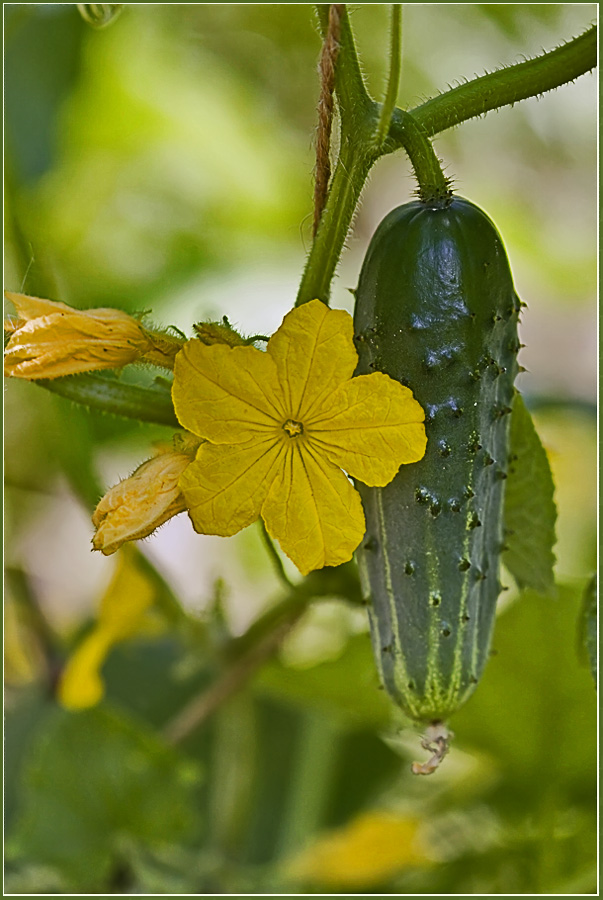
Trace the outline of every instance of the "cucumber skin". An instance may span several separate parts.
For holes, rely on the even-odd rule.
[[[357,553],[363,593],[369,605],[373,649],[384,688],[409,717],[420,722],[446,720],[473,692],[489,655],[497,599],[500,592],[499,561],[503,545],[503,498],[509,451],[509,424],[517,370],[519,300],[516,294],[504,246],[491,220],[471,202],[456,197],[447,208],[434,208],[417,201],[395,209],[380,224],[367,251],[356,292],[355,341],[359,356],[357,375],[381,370],[409,387],[426,412],[427,451],[422,461],[402,467],[392,483],[381,489],[358,484],[366,514],[367,534]]]

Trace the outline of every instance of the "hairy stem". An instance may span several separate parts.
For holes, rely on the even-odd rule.
[[[354,114],[354,110],[370,107],[372,102],[365,85],[361,71],[346,5],[342,4],[342,9],[340,15],[340,30],[339,39],[341,54],[338,60],[335,83],[342,119]],[[329,5],[321,4],[316,6],[321,32],[323,39],[327,33],[329,18]]]
[[[336,166],[323,214],[307,261],[298,292],[295,305],[299,306],[314,299],[319,299],[328,305],[331,284],[360,195],[374,159],[357,148],[350,144],[349,151],[341,154]]]
[[[582,35],[553,50],[535,58],[477,78],[424,103],[409,112],[394,108],[388,134],[381,147],[375,147],[375,137],[384,109],[368,96],[361,73],[348,16],[345,10],[341,17],[340,51],[336,75],[336,91],[340,109],[342,134],[340,155],[319,226],[306,263],[295,305],[317,298],[328,304],[332,280],[366,179],[374,162],[381,156],[404,148],[409,156],[419,183],[419,196],[427,201],[444,202],[449,195],[449,183],[443,174],[439,161],[428,140],[432,136],[464,121],[492,110],[545,92],[571,81],[590,70],[596,65],[596,30],[594,26]],[[323,35],[327,27],[329,6],[318,6],[317,10]]]
[[[393,4],[390,40],[390,59],[388,80],[385,98],[381,110],[376,138],[377,148],[381,147],[389,131],[392,116],[395,106],[399,87],[401,67],[401,4]]]
[[[427,134],[432,136],[471,118],[482,115],[489,111],[547,92],[571,81],[593,69],[597,63],[597,29],[592,25],[586,32],[552,51],[547,52],[537,57],[482,76],[448,91],[422,104],[411,111],[414,117],[424,128]],[[393,119],[390,134],[399,145],[403,145],[398,118]]]
[[[418,185],[418,195],[420,200],[425,203],[440,205],[446,205],[451,199],[450,181],[444,174],[441,164],[423,126],[409,113],[402,113],[397,109],[402,127],[401,131],[404,147],[411,162]]]
[[[37,380],[37,384],[58,395],[93,409],[119,416],[176,428],[181,427],[174,411],[169,385],[156,384],[148,387],[124,383],[98,373],[87,373],[49,380],[45,379]]]

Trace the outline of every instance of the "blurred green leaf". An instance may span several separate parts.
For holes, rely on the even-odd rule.
[[[598,648],[597,633],[597,619],[598,615],[597,602],[597,578],[595,574],[586,586],[583,597],[582,613],[580,621],[580,637],[582,646],[586,652],[595,684],[597,676],[597,652]]]
[[[411,771],[406,759],[401,760],[399,754],[395,752],[373,731],[368,729],[349,731],[342,736],[339,751],[338,766],[334,775],[329,804],[326,809],[325,824],[329,827],[342,825],[364,808],[374,804],[381,792],[392,784],[396,775],[400,775],[402,768],[406,771]]]
[[[261,698],[255,704],[256,726],[250,740],[255,775],[254,790],[247,823],[247,837],[229,858],[240,863],[270,863],[327,827],[341,824],[379,796],[401,767],[399,756],[384,743],[370,726],[354,728],[333,716],[332,711],[287,704]],[[275,872],[268,870],[261,875],[262,885],[257,887],[258,893],[275,891]]]
[[[257,687],[272,696],[298,706],[323,709],[339,719],[350,727],[372,726],[377,728],[387,725],[390,719],[392,706],[384,693],[379,687],[369,635],[363,634],[351,638],[341,656],[333,661],[329,661],[304,669],[287,668],[276,659],[265,665],[256,680]]]
[[[95,447],[94,435],[90,416],[87,410],[72,404],[67,404],[53,397],[56,428],[48,437],[48,451],[57,462],[67,478],[72,489],[76,495],[89,510],[93,510],[104,492],[96,474],[93,463]]]
[[[497,619],[494,636],[494,650],[481,683],[472,698],[455,716],[452,724],[460,742],[488,752],[496,762],[499,772],[504,773],[504,801],[526,812],[532,800],[552,790],[568,798],[574,789],[582,798],[592,790],[591,801],[595,801],[596,723],[596,698],[589,673],[581,666],[575,651],[575,624],[580,613],[582,591],[576,587],[558,586],[558,599],[527,592]]]
[[[60,108],[72,90],[80,74],[81,41],[85,26],[69,4],[35,4],[28,8],[27,15],[19,4],[11,4],[6,11],[5,80],[5,118],[7,153],[21,179],[35,181],[51,167],[56,151],[58,132],[57,122]]]
[[[208,686],[212,674],[202,651],[194,648],[188,651],[183,641],[171,633],[159,638],[126,642],[115,647],[106,662],[103,671],[107,697],[111,702],[143,719],[155,728],[160,728],[195,695]]]
[[[554,486],[547,457],[521,395],[517,394],[514,401],[510,430],[510,461],[505,493],[504,520],[506,541],[508,548],[502,559],[520,588],[531,588],[542,593],[550,591],[554,584],[553,568],[555,559],[552,549],[555,542],[556,509],[553,497]]]
[[[218,855],[195,848],[185,848],[171,844],[160,851],[150,852],[144,847],[134,847],[131,863],[135,881],[131,893],[146,895],[196,895],[207,892],[204,889],[205,883],[219,867],[221,860]]]
[[[30,685],[12,696],[8,695],[5,710],[4,769],[4,804],[5,828],[9,829],[18,807],[18,795],[23,763],[29,745],[38,731],[38,722],[44,715],[48,707],[48,699],[38,685]]]
[[[19,894],[33,895],[46,894],[63,894],[66,890],[66,885],[60,873],[52,868],[37,865],[33,863],[27,862],[13,869],[9,862],[6,868],[4,884],[6,895]]]
[[[58,870],[74,889],[99,891],[124,863],[128,845],[140,842],[150,847],[177,842],[190,836],[198,825],[193,792],[201,777],[197,768],[166,747],[149,731],[138,723],[105,707],[99,707],[76,715],[54,710],[46,721],[42,736],[32,751],[26,770],[24,807],[9,846],[10,858],[34,859],[37,864]]]
[[[116,20],[116,19],[122,12],[124,4],[77,4],[78,11],[84,20],[91,26],[98,29],[104,28]]]

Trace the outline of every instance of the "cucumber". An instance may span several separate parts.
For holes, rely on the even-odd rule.
[[[412,202],[393,210],[379,226],[368,248],[355,294],[355,342],[360,357],[356,375],[380,371],[408,386],[426,411],[427,452],[422,461],[402,467],[393,482],[381,489],[358,484],[366,514],[367,534],[357,553],[363,592],[369,606],[373,647],[383,685],[394,700],[413,721],[435,723],[445,721],[472,694],[488,659],[497,599],[500,593],[499,562],[503,546],[503,500],[509,453],[509,427],[519,346],[517,328],[520,307],[502,240],[488,216],[467,200],[455,197],[447,206]]]

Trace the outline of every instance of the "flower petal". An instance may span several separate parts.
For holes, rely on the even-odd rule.
[[[358,359],[353,343],[353,319],[345,310],[331,310],[319,300],[313,300],[293,310],[286,315],[280,327],[270,339],[266,350],[276,362],[279,380],[287,402],[286,413],[294,419],[304,419],[336,389],[353,375]]]
[[[262,509],[262,517],[271,536],[278,540],[284,553],[291,558],[302,574],[307,574],[314,569],[336,565],[350,560],[365,532],[365,519],[359,495],[343,473],[325,459],[314,453],[308,445],[297,444],[287,450],[286,458],[273,482]]]
[[[375,373],[354,378],[339,388],[335,395],[318,410],[315,418],[306,423],[306,433],[312,445],[333,463],[342,468],[351,476],[370,486],[384,486],[394,478],[401,464],[416,462],[424,456],[426,445],[423,409],[413,396],[411,391],[383,373]]]
[[[59,302],[30,296],[19,293],[4,291],[5,298],[13,303],[16,309],[19,319],[23,322],[36,318],[50,315],[59,311],[71,314],[74,310],[65,304]]]
[[[107,310],[96,310],[85,313],[75,310],[62,311],[21,322],[13,329],[5,351],[4,374],[33,380],[39,378],[52,378],[100,369],[120,368],[139,359],[152,346],[138,322],[125,314]]]
[[[254,438],[264,438],[267,432],[280,427],[284,418],[282,398],[278,389],[276,367],[272,358],[266,353],[251,346],[235,347],[219,344],[208,346],[195,339],[188,342],[176,357],[174,383],[172,394],[176,413],[181,424],[188,430],[214,443],[244,443]]]
[[[130,477],[123,480],[108,491],[99,502],[92,516],[92,522],[96,529],[92,542],[94,550],[99,550],[105,555],[111,555],[127,541],[139,540],[150,535],[157,528],[172,517],[184,511],[186,507],[178,482],[180,477],[193,458],[193,453],[168,451],[142,463]]]
[[[228,536],[235,534],[259,518],[261,508],[275,475],[284,447],[280,441],[269,439],[262,441],[253,440],[246,444],[220,445],[203,444],[200,448],[195,461],[188,466],[181,478],[180,483],[194,528],[198,533]]]
[[[102,598],[97,623],[78,646],[64,667],[58,687],[58,698],[61,705],[72,710],[88,708],[99,702],[104,695],[104,684],[101,673],[102,666],[113,645],[137,633],[141,628],[148,610],[155,600],[156,590],[152,582],[136,563],[136,558],[132,553],[122,550],[120,562]]]
[[[63,669],[57,691],[57,699],[64,708],[74,711],[92,707],[99,703],[105,693],[105,688],[101,673],[101,669],[112,646],[113,642],[111,635],[103,629],[96,629],[88,635],[78,647]]]

